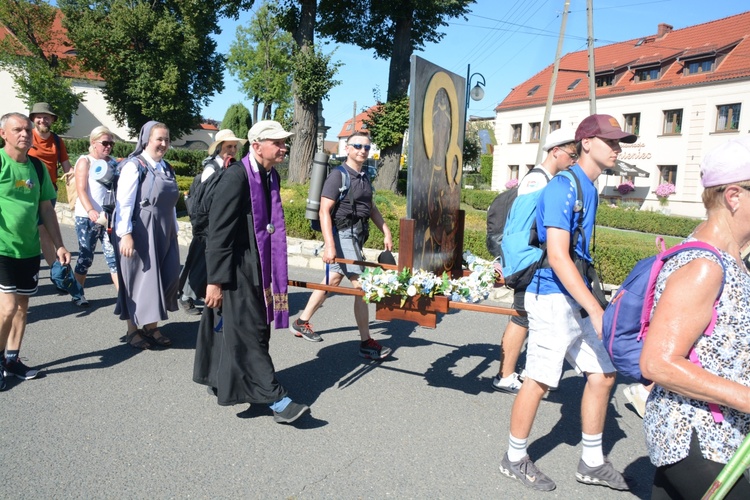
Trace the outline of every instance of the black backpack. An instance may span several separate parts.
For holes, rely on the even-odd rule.
[[[201,182],[202,173],[195,176],[194,180],[189,189],[186,204],[192,227],[193,237],[207,237],[208,233],[209,213],[214,189],[225,170],[216,164],[211,157],[203,162],[204,170],[210,162],[215,172],[203,182]]]

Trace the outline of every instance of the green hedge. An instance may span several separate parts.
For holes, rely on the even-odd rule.
[[[670,236],[685,237],[692,233],[701,221],[694,218],[674,216],[667,216],[657,212],[615,208],[602,203],[597,210],[597,225],[602,226]]]
[[[492,202],[499,193],[494,191],[482,190],[468,190],[462,190],[461,199],[462,202],[478,210],[486,211],[488,209]]]

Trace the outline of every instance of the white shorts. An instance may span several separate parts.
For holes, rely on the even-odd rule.
[[[597,336],[590,319],[581,317],[580,308],[572,297],[562,294],[538,295],[527,290],[525,297],[525,305],[529,320],[529,329],[526,362],[526,373],[529,378],[554,388],[558,386],[562,372],[563,362],[565,358],[579,373],[614,373],[615,369],[611,362],[602,342]]]

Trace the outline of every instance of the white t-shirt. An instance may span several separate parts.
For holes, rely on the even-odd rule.
[[[546,170],[540,163],[534,168],[543,170],[547,175],[546,177],[543,172],[531,171],[524,176],[520,182],[518,188],[518,196],[528,194],[539,190],[543,188],[547,185],[549,179],[553,177],[551,173]]]
[[[107,189],[106,187],[92,177],[93,171],[91,168],[91,164],[97,160],[89,155],[83,155],[79,158],[86,158],[89,165],[89,169],[87,183],[87,192],[93,209],[98,212],[102,211],[101,203],[103,202]],[[75,217],[88,217],[87,211],[82,204],[80,197],[76,201],[74,212]]]

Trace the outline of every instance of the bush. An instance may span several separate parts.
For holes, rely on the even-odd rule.
[[[596,223],[601,226],[623,229],[655,234],[679,237],[684,238],[691,234],[701,221],[695,218],[674,216],[667,216],[657,212],[634,210],[627,210],[620,208],[614,208],[603,204],[598,207]]]
[[[475,209],[485,211],[488,209],[492,202],[499,193],[494,191],[482,190],[462,190],[461,201]]]
[[[481,163],[480,172],[482,176],[483,180],[483,184],[487,186],[491,186],[492,181],[493,163],[493,155],[486,154],[481,156]]]

